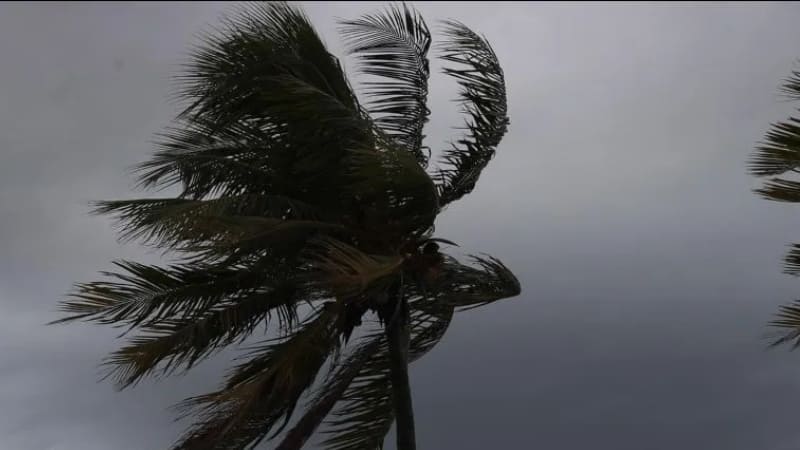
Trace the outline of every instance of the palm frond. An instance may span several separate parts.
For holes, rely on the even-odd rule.
[[[202,46],[195,50],[183,76],[179,96],[190,104],[179,118],[183,123],[202,127],[202,134],[213,136],[228,134],[227,140],[255,155],[255,166],[269,174],[259,182],[249,175],[245,187],[252,193],[254,186],[268,193],[284,195],[335,210],[342,201],[340,163],[346,150],[354,145],[367,145],[375,138],[374,125],[358,103],[338,61],[327,50],[305,15],[297,8],[282,2],[268,2],[244,7],[238,15],[225,19],[224,26],[207,34]],[[204,166],[206,170],[175,171],[174,157],[169,156],[146,167],[146,182],[171,174],[171,179],[188,180],[187,192],[195,196],[216,189],[240,189],[240,182],[228,179],[221,166]],[[192,161],[189,168],[203,164]]]
[[[245,265],[232,267],[207,264],[184,264],[165,267],[146,265],[129,261],[119,261],[114,263],[122,271],[101,273],[112,280],[78,284],[70,299],[61,304],[61,309],[67,316],[54,322],[59,323],[82,320],[104,324],[133,326],[150,321],[157,321],[172,317],[192,317],[227,298],[248,294],[284,273],[262,264]]]
[[[789,305],[781,306],[775,320],[771,321],[770,325],[776,329],[777,333],[775,338],[769,346],[774,347],[786,344],[791,344],[792,351],[800,346],[800,299]]]
[[[765,199],[782,202],[791,202],[793,203],[800,202],[800,182],[778,178],[774,178],[765,183],[763,187],[755,190],[755,192]]]
[[[188,414],[198,414],[201,420],[174,446],[174,450],[194,450],[200,448],[211,450],[235,450],[254,447],[272,432],[273,436],[281,431],[291,416],[301,395],[312,385],[320,369],[331,354],[335,353],[339,344],[338,328],[339,312],[336,303],[327,303],[301,328],[284,340],[266,345],[254,352],[250,360],[239,366],[229,375],[223,388],[215,392],[186,400],[178,407]]]
[[[482,171],[494,156],[496,149],[506,132],[509,122],[507,114],[506,89],[503,72],[496,55],[486,39],[477,34],[459,22],[446,21],[444,32],[447,39],[443,47],[442,59],[448,62],[458,64],[461,68],[448,67],[443,71],[457,80],[461,88],[459,99],[462,104],[463,112],[467,114],[466,135],[453,144],[444,154],[444,162],[447,167],[439,170],[435,176],[439,180],[440,206],[443,207],[471,192],[474,188]]]
[[[491,256],[479,257],[473,256],[472,260],[477,267],[463,265],[451,258],[446,261],[441,278],[432,286],[431,295],[437,296],[439,305],[443,303],[456,308],[469,309],[477,307],[503,299],[518,296],[521,292],[521,285],[515,275],[499,260]]]
[[[394,420],[388,342],[383,339],[379,348],[361,368],[359,372],[352,380],[342,396],[327,423],[328,427],[324,432],[331,436],[322,444],[329,450],[353,450],[382,448],[383,441]],[[435,304],[433,299],[426,297],[417,297],[409,302],[411,316],[410,327],[409,362],[417,360],[434,347],[442,338],[452,319],[454,308]],[[343,381],[334,377],[333,382]]]
[[[423,147],[423,128],[428,119],[429,111],[426,105],[428,90],[429,64],[427,56],[431,41],[430,33],[422,17],[403,3],[402,9],[393,5],[381,14],[367,14],[358,19],[343,21],[340,29],[350,54],[355,55],[359,63],[358,70],[367,75],[381,77],[381,81],[366,82],[367,92],[371,99],[368,109],[376,124],[389,136],[398,142],[403,148],[412,153],[419,164],[424,168],[427,164],[429,150]]]
[[[362,370],[364,366],[381,348],[384,338],[383,332],[364,337],[362,344],[347,358],[332,371],[327,381],[318,392],[312,402],[306,409],[303,415],[287,434],[275,450],[299,450],[312,435]]]
[[[384,287],[391,277],[397,274],[403,263],[403,258],[399,255],[368,255],[357,248],[335,239],[328,237],[320,237],[311,242],[306,258],[311,274],[310,278],[340,298],[353,297],[364,293],[367,289],[378,290]]]
[[[800,165],[800,119],[792,117],[786,121],[772,124],[772,128],[767,132],[765,140],[761,145],[757,147],[756,152],[749,162],[749,171],[756,176],[773,176],[797,169]]]
[[[791,75],[786,79],[785,78],[784,83],[780,90],[780,92],[790,100],[800,100],[800,71],[793,71]]]
[[[161,375],[169,375],[179,369],[188,370],[197,362],[230,344],[243,341],[262,323],[266,328],[273,314],[277,315],[279,328],[286,334],[297,320],[298,289],[290,283],[274,289],[251,293],[238,298],[229,299],[194,317],[171,318],[148,324],[142,327],[144,333],[131,339],[128,345],[114,352],[106,361],[109,376],[114,378],[119,389],[135,384],[144,376],[157,372]]]
[[[260,231],[315,223],[324,224],[317,220],[320,216],[317,208],[298,200],[276,195],[243,194],[204,200],[194,200],[178,198],[139,199],[95,202],[94,214],[112,215],[116,220],[122,239],[126,241],[138,239],[152,245],[175,248],[187,243],[194,244],[210,241],[217,241],[223,237],[243,239]]]
[[[800,244],[792,244],[790,250],[786,255],[784,259],[784,273],[796,276],[800,276]]]
[[[245,118],[269,119],[276,124],[283,122],[298,123],[320,120],[340,126],[354,125],[353,120],[358,118],[358,104],[339,63],[328,51],[306,16],[301,10],[285,2],[264,2],[246,5],[235,15],[223,19],[223,26],[206,34],[203,45],[196,48],[183,76],[178,79],[183,83],[179,95],[190,102],[181,117],[203,117],[222,127]]]

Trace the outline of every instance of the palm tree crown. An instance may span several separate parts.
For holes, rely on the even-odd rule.
[[[464,135],[443,152],[440,169],[428,169],[430,151],[424,144],[431,36],[420,14],[405,6],[341,23],[342,35],[366,77],[367,104],[360,103],[337,59],[330,54],[305,15],[296,7],[279,1],[247,5],[206,35],[181,74],[179,96],[187,106],[163,136],[154,157],[136,168],[142,188],[180,187],[175,197],[97,202],[96,212],[116,217],[123,237],[172,251],[176,258],[172,265],[154,266],[119,260],[103,281],[80,284],[62,306],[66,316],[57,322],[82,320],[123,327],[139,333],[107,358],[108,373],[122,389],[144,378],[184,371],[221,348],[242,342],[266,325],[271,338],[253,345],[243,362],[232,368],[217,391],[189,399],[178,406],[197,419],[173,449],[243,449],[280,436],[277,449],[299,449],[319,426],[326,423],[326,449],[378,449],[395,418],[406,439],[400,448],[413,448],[413,428],[405,365],[426,353],[441,339],[456,311],[520,294],[520,283],[504,264],[492,257],[474,257],[473,264],[463,264],[441,252],[438,244],[453,244],[433,237],[435,217],[447,206],[472,191],[508,127],[504,75],[488,41],[458,22],[445,22],[441,52],[446,74],[457,80],[467,124]],[[375,314],[381,326],[362,325],[362,318]]]

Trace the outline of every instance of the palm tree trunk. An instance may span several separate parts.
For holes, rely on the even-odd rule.
[[[395,311],[386,328],[389,350],[393,404],[396,421],[397,450],[416,450],[415,432],[411,393],[408,371],[408,359],[410,335],[409,312],[406,299],[400,294],[393,299],[396,305]]]

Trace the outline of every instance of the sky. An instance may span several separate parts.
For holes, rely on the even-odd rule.
[[[434,31],[439,20],[453,17],[485,35],[495,48],[506,75],[512,125],[473,194],[451,206],[437,224],[437,233],[471,252],[487,252],[503,260],[521,279],[522,295],[458,315],[442,343],[411,368],[419,448],[473,450],[491,448],[634,450],[714,449],[737,450],[795,450],[800,448],[800,429],[794,416],[800,396],[800,353],[765,349],[766,325],[779,305],[800,297],[800,281],[781,273],[781,259],[791,241],[800,241],[799,208],[760,199],[751,191],[759,182],[745,172],[747,159],[772,122],[786,118],[796,107],[776,94],[782,79],[800,66],[800,5],[793,3],[595,3],[417,3]],[[120,344],[113,330],[90,325],[44,326],[58,316],[57,303],[75,282],[95,280],[117,258],[157,263],[160,255],[135,244],[119,244],[110,219],[89,215],[89,200],[136,197],[130,166],[150,157],[154,135],[166,127],[178,108],[168,100],[179,65],[198,36],[230,3],[27,3],[0,3],[0,384],[0,450],[144,450],[168,448],[187,423],[174,423],[170,404],[214,388],[228,363],[225,353],[181,377],[144,383],[120,393],[98,377],[101,359]],[[461,122],[454,98],[458,88],[434,66],[429,99],[433,115],[425,130],[432,149],[445,148]],[[379,10],[382,3],[307,2],[302,4],[335,55],[343,55],[335,21]]]

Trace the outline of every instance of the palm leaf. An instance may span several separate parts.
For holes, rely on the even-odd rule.
[[[274,185],[266,192],[285,195],[335,210],[344,201],[340,187],[343,181],[340,164],[346,150],[354,145],[366,145],[374,139],[374,126],[357,101],[337,60],[327,50],[305,15],[298,9],[283,2],[267,2],[246,7],[233,17],[225,19],[223,27],[207,35],[202,46],[195,50],[183,76],[179,96],[189,103],[181,118],[184,123],[201,125],[203,134],[215,136],[219,133],[235,134],[229,141],[255,151],[261,147],[262,170],[270,172],[260,186],[255,182],[247,184],[264,188],[263,184]],[[189,171],[178,179],[189,179],[197,186],[188,191],[204,193],[224,182],[228,176],[221,170]],[[160,175],[159,163],[154,161],[149,177]],[[165,158],[165,167],[172,167],[172,158]],[[236,131],[244,123],[246,131]]]
[[[509,123],[507,113],[506,92],[504,76],[496,55],[487,40],[460,23],[448,20],[445,24],[444,34],[448,39],[444,42],[442,59],[448,62],[458,64],[460,68],[446,67],[445,73],[455,78],[461,87],[459,98],[464,112],[468,117],[466,125],[466,135],[453,144],[444,154],[444,162],[447,167],[438,171],[435,176],[439,181],[440,205],[443,207],[471,192],[474,188],[482,171],[494,156],[496,148],[505,134]]]
[[[770,325],[775,328],[777,332],[775,337],[769,346],[773,347],[785,344],[790,344],[793,350],[800,347],[800,299],[789,305],[780,306],[779,312],[776,319],[770,322]]]
[[[179,198],[140,199],[96,202],[94,213],[111,215],[116,219],[122,240],[139,239],[152,245],[175,248],[188,243],[198,243],[218,240],[222,237],[243,239],[260,231],[293,225],[317,223],[321,226],[326,226],[316,220],[319,216],[318,209],[301,201],[276,195],[243,194],[204,200],[194,200]]]
[[[796,276],[800,276],[800,244],[792,244],[791,248],[785,257],[784,262],[784,273]]]
[[[251,359],[238,367],[229,375],[223,389],[209,394],[189,399],[178,406],[186,413],[200,415],[200,421],[174,446],[174,450],[185,450],[201,448],[211,450],[227,450],[253,448],[271,432],[278,433],[285,426],[302,394],[314,381],[318,372],[330,355],[336,351],[339,343],[338,329],[339,309],[334,303],[328,303],[301,328],[287,338],[276,343],[269,343],[253,353]]]
[[[778,178],[774,178],[765,183],[763,187],[755,190],[755,192],[765,199],[783,202],[791,202],[793,203],[800,202],[800,182]]]
[[[104,324],[127,325],[132,327],[142,323],[173,317],[193,317],[225,299],[246,294],[266,285],[284,272],[271,269],[264,263],[258,263],[248,266],[217,266],[209,264],[186,264],[163,267],[146,265],[128,261],[121,261],[113,263],[122,270],[118,272],[102,272],[112,280],[78,284],[70,299],[62,303],[61,310],[68,315],[54,323],[84,320]]]
[[[382,338],[380,347],[362,367],[359,372],[352,380],[332,413],[332,418],[327,421],[328,429],[324,432],[329,435],[323,445],[330,450],[380,449],[394,419],[390,372],[389,351],[387,341]],[[453,308],[434,304],[434,300],[426,297],[417,297],[409,302],[411,335],[409,347],[409,363],[417,360],[434,347],[442,338],[452,319]],[[342,378],[334,378],[332,383],[346,381]]]
[[[766,135],[766,140],[757,149],[756,153],[749,163],[750,172],[757,176],[766,176],[777,175],[800,167],[800,119],[791,117],[785,122],[774,123],[771,130]]]
[[[340,298],[347,298],[360,295],[369,289],[376,290],[382,290],[393,275],[397,274],[403,263],[403,258],[399,255],[368,255],[357,248],[335,239],[327,237],[322,237],[314,240],[305,258],[308,262],[310,275],[309,279],[327,289],[334,295]]]
[[[426,56],[431,42],[429,31],[422,17],[404,4],[402,8],[392,5],[384,13],[363,15],[360,19],[343,21],[341,31],[350,54],[354,54],[359,62],[358,69],[366,75],[380,77],[381,81],[366,82],[367,93],[372,99],[368,109],[376,124],[387,134],[413,155],[421,166],[427,166],[428,155],[423,145],[423,128],[428,119],[429,111],[426,105],[428,90],[429,64]]]
[[[128,345],[116,351],[107,359],[106,364],[110,369],[107,375],[114,378],[119,389],[130,386],[145,376],[158,370],[161,375],[168,375],[180,368],[187,371],[197,362],[230,344],[243,341],[261,324],[266,325],[273,314],[277,315],[279,328],[286,332],[294,325],[297,316],[298,290],[290,283],[274,289],[251,293],[240,298],[230,299],[195,317],[166,319],[143,326],[144,333],[132,339]]]
[[[381,349],[385,349],[383,333],[377,333],[363,339],[363,343],[346,359],[334,369],[332,369],[329,378],[317,394],[302,416],[276,447],[276,450],[298,450],[305,444],[364,368],[365,364],[369,362]]]
[[[491,256],[479,257],[471,257],[477,268],[461,264],[451,259],[446,264],[441,279],[434,287],[439,297],[439,303],[445,303],[460,309],[470,309],[503,299],[518,296],[521,292],[521,285],[515,275],[499,260]]]

